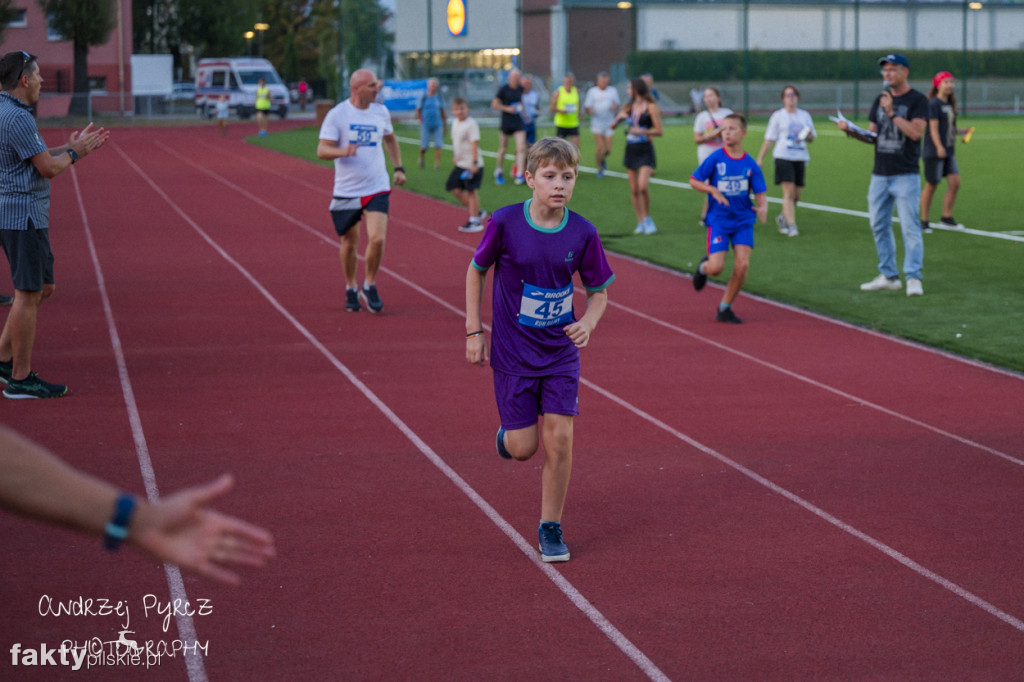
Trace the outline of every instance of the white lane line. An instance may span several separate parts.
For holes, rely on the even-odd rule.
[[[793,493],[672,427],[591,381],[581,377],[582,383],[649,422],[809,511],[816,516],[873,547],[919,575],[935,583],[1024,633],[1024,622],[1009,614],[953,582],[935,573],[884,543],[860,531]],[[816,381],[723,345],[642,313],[636,313],[642,318],[781,372],[787,375],[831,391],[846,398],[943,435],[948,435],[959,442],[979,448],[1018,464],[1023,462],[991,448],[960,437],[870,402],[824,385]],[[263,204],[269,209],[294,222],[300,223],[276,207],[266,203],[214,172],[206,169],[168,148],[169,152],[205,173],[238,191],[249,199]],[[388,275],[422,293],[457,315],[462,316],[464,311],[422,288],[399,274],[382,268]],[[465,250],[473,250],[467,244],[450,240],[430,230],[404,220],[396,220],[406,226],[450,242]],[[321,236],[332,245],[336,244],[305,224],[305,229]]]
[[[76,172],[72,169],[73,183],[90,255],[92,261],[113,351],[132,435],[147,497],[150,502],[157,502],[160,498],[158,487],[129,373],[105,283],[105,279],[96,249]],[[175,618],[180,641],[186,644],[183,654],[187,672],[190,682],[208,682],[203,659],[198,648],[190,646],[198,642],[195,626],[192,616],[175,609]],[[187,603],[188,599],[179,567],[164,563],[164,569],[171,597],[179,603]]]
[[[119,153],[133,170],[215,251],[241,274],[293,327],[364,395],[403,435],[492,521],[557,587],[605,636],[652,680],[665,681],[670,680],[651,660],[624,635],[565,578],[552,566],[542,561],[532,543],[528,542],[481,496],[422,439],[382,400],[344,364],[296,318],[240,263],[225,250],[176,203],[130,158],[118,148]],[[240,191],[236,185],[168,149],[169,152]],[[251,199],[257,201],[250,193],[242,192]]]

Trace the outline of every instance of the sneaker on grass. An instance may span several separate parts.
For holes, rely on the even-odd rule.
[[[19,381],[12,378],[8,379],[6,387],[3,392],[4,397],[11,399],[43,399],[60,397],[66,394],[68,389],[66,385],[49,383],[40,379],[35,372],[31,372],[24,380]]]
[[[913,278],[908,278],[906,285],[906,296],[919,296],[923,295],[923,288],[921,280]]]
[[[860,285],[860,290],[865,291],[892,290],[898,290],[903,287],[899,277],[890,278],[880,273],[877,277],[870,281]]]
[[[364,285],[359,294],[360,298],[365,302],[368,308],[372,313],[376,313],[382,310],[383,305],[375,285]]]
[[[539,545],[542,561],[547,563],[568,561],[570,557],[569,551],[562,539],[562,530],[559,522],[541,522],[538,529]]]
[[[784,215],[780,213],[776,218],[776,222],[778,226],[780,234],[787,235],[789,234],[789,228],[786,221]]]

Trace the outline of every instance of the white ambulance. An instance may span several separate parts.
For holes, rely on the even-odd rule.
[[[215,59],[200,59],[195,73],[195,105],[197,113],[208,118],[215,116],[217,102],[221,95],[227,95],[230,111],[243,119],[254,116],[257,84],[260,78],[264,79],[271,94],[271,111],[283,119],[288,115],[289,92],[270,61],[259,58],[231,58]]]

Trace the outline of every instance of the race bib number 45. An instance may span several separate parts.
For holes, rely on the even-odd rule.
[[[573,294],[573,285],[571,282],[566,288],[555,290],[541,288],[525,283],[518,322],[526,326],[536,328],[544,328],[568,324],[573,322],[572,298]]]

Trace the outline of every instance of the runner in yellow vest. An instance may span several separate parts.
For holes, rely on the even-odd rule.
[[[271,105],[271,95],[264,79],[260,78],[257,85],[255,105],[256,115],[259,131],[259,136],[264,137],[267,135],[269,112]]]
[[[551,99],[550,110],[554,115],[554,121],[557,137],[567,139],[579,149],[579,123],[580,99],[579,92],[575,85],[574,75],[570,71],[563,77],[563,85],[558,88],[555,94]]]

